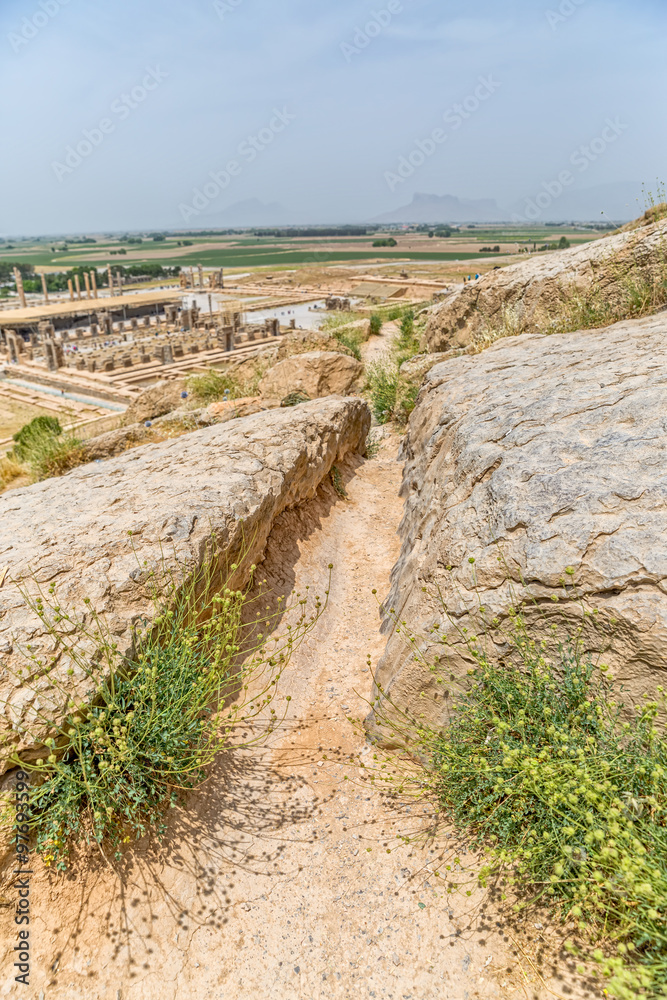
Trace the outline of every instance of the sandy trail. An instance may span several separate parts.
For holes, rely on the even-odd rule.
[[[391,343],[399,333],[398,325],[393,321],[388,321],[383,324],[379,335],[371,336],[366,343],[362,345],[362,354],[364,362],[372,362],[378,360],[378,357],[387,351]]]

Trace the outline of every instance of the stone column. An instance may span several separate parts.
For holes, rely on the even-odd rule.
[[[201,264],[198,265],[199,281],[199,287],[203,289],[204,285],[203,268]]]
[[[90,273],[93,295],[94,299],[96,299],[100,296],[98,294],[97,279],[97,273],[95,268]]]
[[[68,279],[68,288],[71,302],[72,301],[74,301],[74,297],[73,284],[71,279]]]
[[[14,267],[13,271],[20,303],[22,308],[26,308],[26,300],[23,283],[22,275],[18,267]]]
[[[106,312],[98,312],[97,317],[98,323],[102,330],[103,335],[107,336],[111,336],[112,332],[112,318],[110,314]]]
[[[116,283],[119,295],[123,295],[122,288],[122,280],[120,272],[116,270],[115,278],[116,276]]]
[[[19,358],[20,350],[18,342],[18,338],[16,332],[11,330],[6,332],[6,339],[9,357],[11,363],[18,364],[20,359]]]
[[[80,278],[77,272],[74,277],[77,299],[81,301],[81,291]]]
[[[52,340],[55,335],[55,326],[47,321],[42,321],[38,323],[38,342],[43,342],[50,337]]]
[[[109,284],[110,296],[113,297],[114,293],[113,280],[113,276],[110,264],[108,267],[108,278]]]
[[[49,296],[47,284],[46,276],[42,271],[41,276],[41,280],[42,286],[45,302],[45,304],[49,304]]]
[[[91,289],[90,278],[88,272],[84,272],[84,277],[86,292],[86,296],[89,300],[92,298]]]
[[[56,343],[50,338],[44,341],[44,349],[46,362],[48,370],[54,372],[58,370],[58,359],[56,351]]]

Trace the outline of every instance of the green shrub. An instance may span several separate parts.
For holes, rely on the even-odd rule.
[[[72,847],[83,839],[120,854],[122,846],[151,832],[163,833],[165,809],[175,806],[180,795],[204,782],[208,767],[220,751],[240,746],[237,729],[258,719],[268,734],[278,722],[277,710],[268,708],[293,650],[319,616],[323,605],[317,596],[312,614],[300,594],[285,606],[281,597],[276,615],[263,611],[263,594],[251,601],[248,588],[238,591],[220,582],[218,565],[212,556],[200,571],[182,579],[167,574],[161,582],[151,573],[146,586],[152,589],[156,618],[137,627],[132,654],[122,657],[106,622],[87,603],[83,611],[67,612],[40,596],[35,600],[25,595],[55,642],[56,655],[44,661],[33,654],[27,677],[18,678],[28,688],[33,678],[49,675],[53,693],[69,698],[70,713],[57,728],[38,712],[33,739],[42,742],[44,729],[51,732],[44,758],[31,765],[16,759],[16,763],[35,775],[28,804],[37,850],[46,862],[64,870]],[[64,661],[70,664],[67,674],[87,675],[95,689],[85,703],[76,703],[56,672]],[[288,614],[287,630],[268,636],[280,615]]]
[[[375,336],[379,335],[381,332],[383,324],[382,316],[377,313],[373,313],[370,318],[369,325],[369,334]]]
[[[400,425],[404,425],[415,407],[420,388],[401,376],[399,368],[402,358],[400,353],[397,358],[395,350],[382,355],[375,361],[368,364],[366,372],[366,392],[369,398],[374,416],[380,424],[386,424],[393,419]]]
[[[380,424],[388,423],[392,418],[397,403],[399,386],[399,372],[397,363],[391,356],[386,355],[367,365],[367,390],[370,397],[372,411]]]
[[[41,438],[36,438],[29,454],[28,461],[34,477],[38,481],[65,474],[85,462],[85,451],[81,441],[74,434],[69,434],[59,437],[54,437],[47,435]]]
[[[36,439],[48,436],[56,437],[62,435],[62,428],[58,418],[43,415],[35,418],[28,424],[23,426],[13,437],[15,443],[13,451],[16,458],[20,461],[27,459]]]
[[[395,410],[395,418],[400,425],[404,425],[408,422],[409,418],[415,407],[420,390],[420,386],[412,384],[402,379],[399,379],[399,388],[397,404]]]
[[[28,466],[35,481],[39,481],[66,473],[86,460],[81,440],[71,433],[64,434],[58,418],[40,416],[24,427],[14,436],[15,445],[11,457],[23,462]]]
[[[401,319],[400,332],[396,342],[396,354],[399,365],[419,353],[420,349],[419,337],[416,332],[415,325],[415,316],[414,311],[410,309],[404,313]]]
[[[207,372],[197,375],[190,376],[187,381],[188,392],[193,396],[195,400],[206,404],[224,399],[227,392],[228,398],[241,398],[244,394],[242,386],[237,377],[230,373],[210,368]]]
[[[666,697],[659,687],[660,701],[648,701],[636,711],[625,706],[606,665],[596,665],[584,651],[581,627],[561,643],[543,620],[529,622],[521,609],[511,609],[508,627],[479,613],[479,636],[466,631],[442,608],[445,621],[426,637],[440,652],[427,663],[451,708],[450,726],[442,731],[376,701],[378,720],[425,770],[419,782],[421,793],[433,797],[473,845],[487,850],[487,862],[479,877],[482,886],[499,877],[533,898],[517,907],[548,903],[590,943],[586,957],[598,964],[612,996],[625,1000],[641,996],[664,996],[667,989],[667,741],[655,718]],[[443,666],[452,640],[466,647],[476,665],[462,691]],[[414,650],[419,648],[419,638],[395,621]],[[447,875],[448,892],[458,888],[453,876]],[[597,613],[585,612],[589,623],[597,621]],[[505,649],[501,658],[490,650]],[[436,593],[433,605],[443,604]]]

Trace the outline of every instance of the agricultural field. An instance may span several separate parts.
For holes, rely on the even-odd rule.
[[[539,252],[541,246],[558,243],[562,238],[574,246],[600,237],[605,232],[599,228],[580,226],[463,226],[453,229],[450,236],[438,235],[444,227],[434,227],[432,236],[425,230],[395,228],[372,231],[363,236],[355,235],[320,236],[258,235],[252,230],[229,233],[169,233],[158,239],[149,236],[111,237],[102,235],[76,240],[51,239],[45,238],[0,241],[0,263],[20,263],[47,273],[64,271],[77,267],[126,266],[145,263],[165,267],[184,266],[224,267],[231,269],[287,269],[330,264],[381,265],[468,262],[490,259],[503,266],[518,258],[519,253]],[[373,247],[377,239],[394,239],[397,246]]]

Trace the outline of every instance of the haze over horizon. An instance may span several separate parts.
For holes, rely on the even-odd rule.
[[[4,120],[9,149],[0,167],[4,196],[0,235],[207,227],[240,203],[258,201],[294,223],[357,223],[395,212],[419,194],[495,201],[502,211],[530,219],[529,205],[537,206],[536,222],[564,217],[569,206],[591,205],[590,219],[612,204],[628,206],[628,218],[639,213],[642,181],[652,191],[663,176],[667,141],[661,125],[667,9],[655,0],[546,0],[545,4],[516,0],[502,6],[483,0],[476,5],[430,0],[380,0],[376,3],[287,0],[280,6],[264,0],[146,0],[139,6],[124,0],[98,0],[93,9],[74,0],[5,0],[0,17],[5,54],[0,71],[6,96]]]

